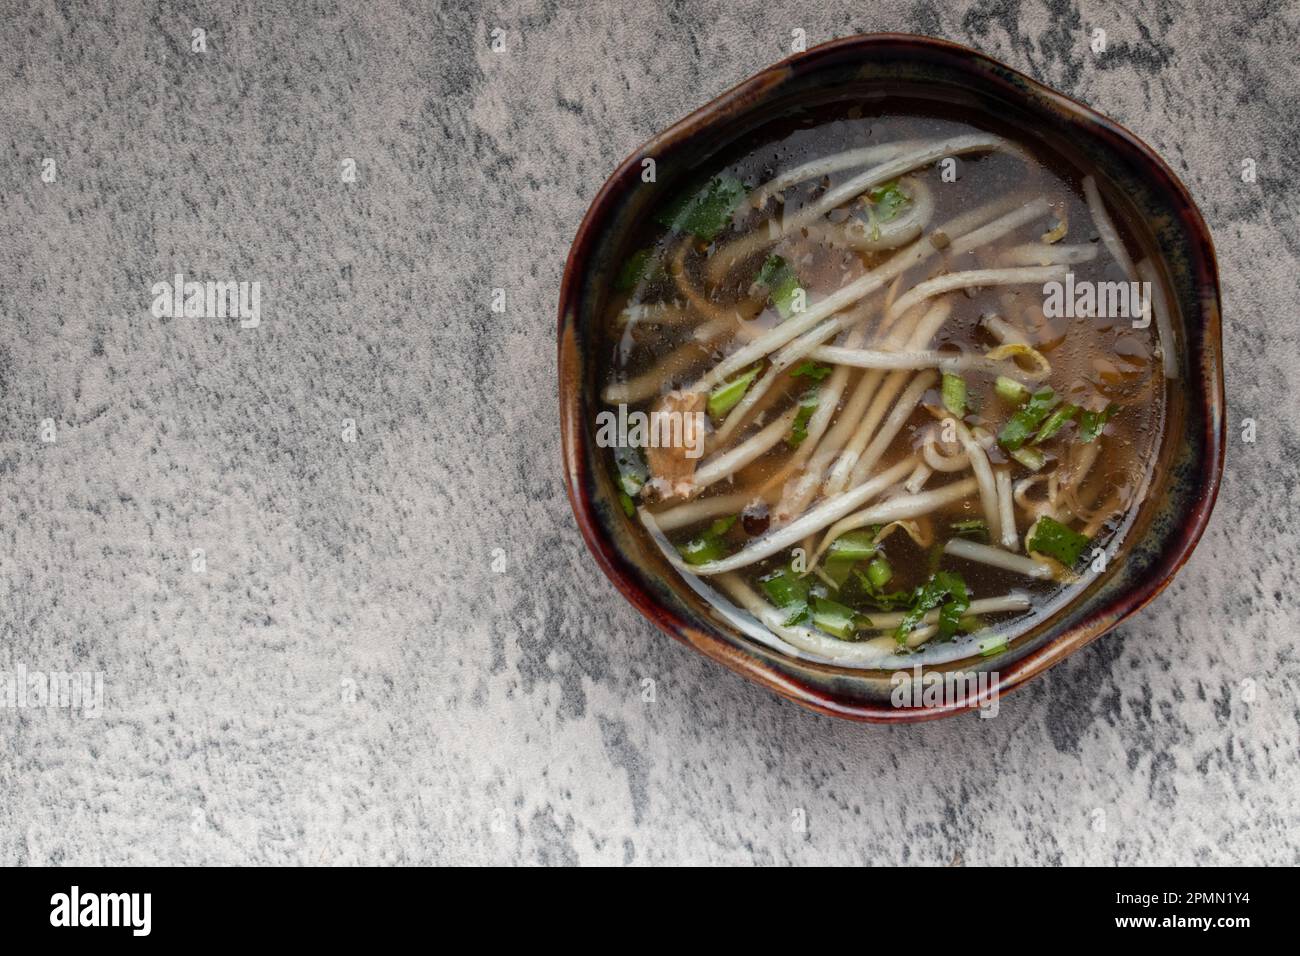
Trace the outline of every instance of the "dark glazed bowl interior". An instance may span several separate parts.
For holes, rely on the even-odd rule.
[[[1190,555],[1210,515],[1221,478],[1224,430],[1219,288],[1214,252],[1207,228],[1184,186],[1154,152],[1118,124],[980,53],[934,38],[874,34],[834,41],[775,65],[734,88],[643,145],[607,180],[578,230],[564,274],[559,309],[559,380],[566,477],[570,498],[584,537],[606,574],[643,614],[667,633],[761,684],[818,711],[858,719],[884,721],[926,719],[979,704],[991,694],[1004,693],[1096,638],[1152,599]],[[890,671],[864,671],[792,658],[742,635],[684,582],[619,507],[606,452],[592,441],[603,357],[600,330],[612,281],[630,249],[632,228],[730,145],[769,120],[801,108],[861,97],[930,99],[966,110],[977,126],[981,117],[1012,122],[1028,135],[1037,135],[1109,183],[1109,194],[1128,206],[1123,218],[1145,224],[1170,286],[1180,374],[1168,387],[1166,424],[1153,487],[1111,566],[1063,610],[1029,628],[998,656],[939,665],[936,670],[988,671],[986,694],[933,706],[898,708],[891,705]],[[658,182],[643,184],[641,159],[655,158]]]

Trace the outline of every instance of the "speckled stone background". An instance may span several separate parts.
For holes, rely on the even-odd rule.
[[[51,709],[0,709],[0,863],[1227,863],[1300,863],[1299,468],[1300,195],[1293,177],[1300,146],[1300,8],[1298,4],[995,2],[501,4],[462,8],[417,2],[313,3],[292,15],[241,4],[0,2],[0,669],[102,671],[106,698],[98,721]],[[890,729],[845,724],[806,713],[667,640],[626,605],[587,556],[560,480],[553,316],[565,253],[586,206],[608,173],[647,136],[786,53],[795,27],[814,43],[860,31],[920,31],[975,46],[1119,119],[1161,152],[1181,175],[1212,225],[1222,262],[1231,436],[1223,494],[1204,542],[1173,586],[1134,620],[1003,702],[1001,715]],[[260,281],[263,323],[152,317],[150,286],[180,270],[194,278]],[[1107,53],[1088,50],[1091,29],[1107,30]],[[490,312],[491,289],[506,289],[507,314]],[[194,27],[207,29],[207,52],[190,51]],[[1245,157],[1257,160],[1258,182],[1240,181]],[[1244,417],[1257,420],[1257,441],[1239,440]],[[505,29],[506,52],[490,52],[489,32]],[[339,181],[345,158],[356,160],[357,182]],[[343,419],[356,421],[357,442],[342,441]]]

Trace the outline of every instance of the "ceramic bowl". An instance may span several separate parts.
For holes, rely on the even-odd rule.
[[[1114,627],[1157,595],[1187,559],[1209,519],[1222,473],[1225,428],[1219,290],[1216,262],[1208,229],[1184,186],[1154,151],[1113,120],[978,52],[938,39],[890,34],[842,38],[778,63],[733,88],[642,145],[608,179],[590,206],[570,250],[559,301],[559,384],[565,476],[577,523],[599,565],[628,600],[663,631],[736,672],[816,711],[849,718],[885,722],[927,719],[981,705],[1029,680]],[[968,693],[928,705],[894,707],[892,672],[858,670],[792,658],[749,637],[689,587],[620,507],[606,455],[593,441],[601,360],[599,327],[618,268],[630,251],[631,226],[744,134],[789,111],[857,95],[920,97],[962,107],[974,118],[992,114],[1032,129],[1094,170],[1148,227],[1172,285],[1181,374],[1168,391],[1168,412],[1155,483],[1110,567],[1065,607],[1021,634],[999,656],[943,664],[935,669],[985,675]],[[641,182],[644,157],[657,161],[656,183]]]

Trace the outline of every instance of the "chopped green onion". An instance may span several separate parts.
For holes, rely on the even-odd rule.
[[[939,607],[940,615],[937,638],[943,640],[952,637],[956,632],[959,621],[969,606],[969,596],[964,580],[956,572],[937,571],[915,593],[913,605],[895,630],[895,639],[900,644],[906,644],[909,633],[919,625],[929,611]]]
[[[739,518],[735,515],[715,520],[706,531],[678,549],[686,563],[696,565],[718,560],[726,556],[731,551],[723,538]]]
[[[687,564],[697,565],[719,560],[727,556],[727,548],[725,542],[719,537],[703,535],[689,541],[678,549]]]
[[[965,414],[967,401],[967,385],[961,376],[945,371],[942,376],[942,384],[941,389],[943,406],[951,413],[960,418]]]
[[[978,651],[981,656],[986,657],[994,656],[1006,648],[1009,640],[1005,634],[997,634],[984,639],[978,642],[976,646]]]
[[[634,253],[623,265],[615,281],[615,288],[619,291],[630,291],[647,276],[652,250],[648,248],[644,248]]]
[[[801,601],[806,601],[808,597],[808,581],[793,575],[788,569],[783,569],[774,575],[763,579],[764,590],[777,606],[783,608],[791,606]]]
[[[762,578],[760,583],[771,601],[778,607],[783,608],[789,607],[799,602],[806,602],[809,594],[809,584],[807,580],[795,574],[788,568],[783,568]]]
[[[1010,457],[1032,471],[1039,471],[1046,464],[1046,457],[1040,450],[1027,445],[1009,452]]]
[[[989,542],[988,526],[984,519],[970,519],[952,523],[949,530],[955,536],[967,538],[984,542]]]
[[[733,212],[746,195],[747,189],[740,180],[729,176],[721,176],[713,179],[695,193],[682,196],[656,217],[657,221],[677,232],[689,232],[705,242],[711,242],[731,221]]]
[[[828,551],[826,560],[822,569],[822,576],[832,582],[837,591],[843,587],[857,562],[877,554],[878,548],[873,541],[873,533],[869,530],[858,530],[845,533],[833,542]]]
[[[874,208],[875,217],[878,222],[887,223],[896,218],[910,201],[910,197],[901,189],[897,180],[893,180],[869,191],[868,197]]]
[[[926,569],[928,575],[932,575],[938,571],[944,555],[944,547],[945,543],[941,540],[935,540],[928,549],[926,557]]]
[[[1032,442],[1035,444],[1039,444],[1051,438],[1069,421],[1076,415],[1079,410],[1078,406],[1069,403],[1065,403],[1058,407],[1047,419]]]
[[[1018,381],[1006,376],[998,376],[995,382],[995,390],[999,397],[1010,402],[1021,403],[1028,399],[1030,395],[1028,388]]]
[[[857,561],[850,559],[828,559],[818,570],[818,575],[833,586],[837,592],[842,589]]]
[[[953,599],[941,605],[936,639],[940,641],[948,640],[958,632],[961,619],[969,606],[969,598],[964,590],[961,594],[954,594]]]
[[[796,295],[802,291],[798,277],[793,268],[780,255],[772,254],[766,258],[755,281],[768,289],[771,301],[783,318],[788,318],[794,309]]]
[[[1074,566],[1085,549],[1091,542],[1090,538],[1073,530],[1048,516],[1043,516],[1036,521],[1031,531],[1027,545],[1029,551],[1039,553],[1055,559],[1067,567]]]
[[[818,390],[814,388],[804,393],[800,399],[799,408],[792,426],[791,435],[787,437],[786,441],[790,448],[796,448],[807,438],[807,425],[819,405]]]
[[[812,623],[812,614],[811,609],[807,603],[803,603],[791,608],[787,617],[783,623],[786,627],[803,626],[808,625]]]
[[[886,558],[882,556],[874,559],[868,564],[866,571],[866,578],[873,590],[879,590],[893,578],[893,570]]]
[[[854,574],[864,593],[861,600],[873,609],[883,611],[892,611],[910,606],[913,596],[912,592],[900,590],[893,592],[886,592],[875,582],[882,579],[886,582],[892,578],[892,570],[883,556],[870,563],[874,565],[879,561],[873,574],[870,564],[865,572],[855,568]],[[889,571],[889,576],[885,578],[885,571]]]
[[[805,377],[809,378],[815,382],[819,382],[832,373],[832,369],[828,366],[820,365],[810,360],[804,362],[795,368],[791,373],[792,377]]]
[[[641,457],[640,452],[634,447],[620,447],[615,448],[616,481],[620,502],[626,514],[631,518],[635,513],[636,507],[634,499],[639,494],[649,477],[649,472]]]
[[[630,495],[634,496],[638,494],[649,476],[648,468],[643,461],[637,447],[619,446],[614,451],[615,462],[618,472],[619,482],[624,491]]]
[[[1042,423],[1058,401],[1052,389],[1047,388],[1033,394],[1029,401],[1015,413],[998,434],[998,442],[1009,451],[1020,448]]]
[[[764,261],[754,282],[770,289],[779,283],[792,272],[791,268],[782,256],[775,254],[771,254]]]
[[[756,366],[734,379],[718,386],[710,393],[707,403],[707,409],[709,414],[715,421],[720,419],[739,402],[760,371],[760,367]]]
[[[914,596],[912,591],[899,590],[891,592],[880,591],[869,591],[870,583],[866,575],[860,571],[856,571],[857,578],[869,590],[863,602],[874,610],[887,611],[895,611],[909,607]]]
[[[848,531],[836,539],[831,545],[829,551],[830,558],[847,559],[857,561],[870,557],[876,554],[879,549],[874,542],[871,533],[865,530]]]
[[[783,568],[762,578],[759,582],[772,603],[786,612],[785,626],[805,625],[811,623],[812,619],[809,605],[810,595],[810,585],[808,580],[796,574],[789,568]]]
[[[824,597],[814,597],[812,601],[813,623],[815,627],[843,640],[851,639],[859,628],[859,616],[853,609]]]
[[[1106,424],[1119,408],[1114,404],[1110,404],[1101,413],[1085,409],[1080,417],[1078,433],[1079,441],[1083,443],[1089,443],[1095,440],[1102,432]]]

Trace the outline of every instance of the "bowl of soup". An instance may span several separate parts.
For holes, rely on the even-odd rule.
[[[1210,515],[1221,474],[1224,430],[1218,277],[1210,235],[1186,189],[1152,150],[1116,123],[980,53],[932,38],[880,34],[834,41],[766,69],[645,143],[615,171],[592,203],[571,249],[560,296],[559,377],[567,488],[584,538],[615,586],[664,631],[747,677],[817,711],[869,721],[916,720],[987,704],[1111,628],[1155,596],[1190,554]]]

